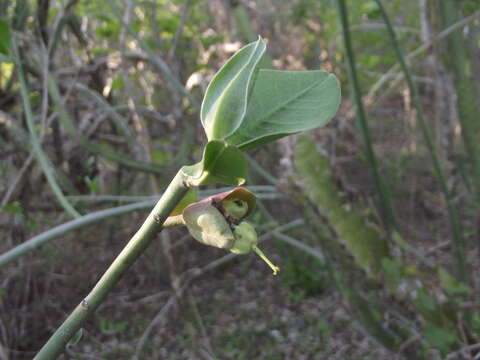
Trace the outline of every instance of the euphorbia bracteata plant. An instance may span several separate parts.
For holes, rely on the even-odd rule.
[[[245,182],[246,172],[246,161],[242,152],[291,134],[323,126],[333,117],[340,103],[340,88],[335,76],[324,71],[282,71],[257,69],[266,47],[264,40],[260,38],[256,42],[246,45],[230,58],[214,77],[208,87],[202,103],[200,116],[208,141],[205,146],[202,158],[197,164],[182,167],[173,179],[145,221],[89,294],[85,297],[39,352],[35,359],[55,359],[63,350],[68,341],[77,333],[86,319],[103,301],[124,272],[142,253],[165,224],[185,224],[194,238],[205,244],[226,249],[239,254],[255,251],[278,273],[278,268],[272,264],[257,247],[257,236],[254,227],[243,219],[253,210],[255,203],[254,195],[240,188],[196,203],[188,189],[209,184],[219,184],[238,186]]]
[[[272,269],[274,274],[277,274],[280,269],[274,265],[269,260],[257,246],[258,241],[256,232],[253,226],[249,223],[243,220],[247,216],[253,211],[256,200],[255,195],[246,189],[242,188],[236,188],[236,189],[209,197],[203,200],[191,204],[184,209],[182,215],[183,222],[187,227],[192,237],[204,244],[219,248],[223,248],[237,254],[246,254],[252,251],[256,252]]]

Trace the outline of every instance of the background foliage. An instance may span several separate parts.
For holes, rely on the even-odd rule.
[[[2,231],[0,254],[74,217],[138,202],[113,217],[98,218],[97,225],[66,233],[0,269],[0,359],[30,359],[72,308],[88,291],[142,221],[152,195],[159,194],[180,166],[198,162],[205,142],[198,106],[214,73],[240,47],[261,35],[269,44],[261,67],[286,70],[325,70],[335,73],[342,82],[343,102],[335,119],[325,128],[249,151],[249,185],[259,195],[258,211],[249,218],[269,242],[261,245],[283,269],[279,277],[271,277],[269,269],[253,256],[239,257],[199,245],[182,229],[163,231],[85,327],[81,339],[67,348],[67,358],[222,359],[381,359],[385,358],[472,359],[480,351],[479,270],[480,128],[478,124],[480,85],[480,6],[476,0],[340,1],[295,0],[291,1],[164,0],[90,1],[17,0],[0,2],[0,224]],[[407,73],[398,65],[402,54],[408,66]],[[394,39],[386,25],[385,12],[392,24]],[[21,61],[23,73],[14,60]]]

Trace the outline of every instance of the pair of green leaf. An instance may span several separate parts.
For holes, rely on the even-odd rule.
[[[258,70],[258,64],[266,49],[265,42],[260,38],[255,42],[247,45],[237,52],[218,72],[208,86],[202,105],[201,118],[208,140],[224,140],[229,144],[237,146],[242,152],[287,135],[325,125],[333,116],[337,110],[340,102],[340,87],[335,76],[324,71],[292,71]]]
[[[333,116],[337,110],[340,102],[340,87],[335,76],[324,71],[291,71],[259,70],[258,66],[266,48],[265,42],[260,37],[256,42],[246,45],[227,61],[214,77],[207,89],[201,108],[201,120],[209,142],[205,149],[202,161],[192,166],[184,167],[184,173],[190,180],[190,184],[195,186],[216,183],[231,185],[241,185],[245,180],[246,162],[241,152],[291,134],[312,129],[326,124]]]

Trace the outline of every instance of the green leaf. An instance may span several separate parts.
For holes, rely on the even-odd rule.
[[[444,355],[448,353],[451,349],[453,345],[457,342],[457,338],[455,332],[451,329],[442,327],[438,327],[432,324],[428,323],[425,326],[424,331],[425,337],[428,342],[437,349]]]
[[[21,217],[23,216],[23,213],[21,204],[17,201],[10,203],[0,207],[0,211],[5,211]]]
[[[227,137],[226,141],[237,146],[242,151],[256,147],[260,145],[290,134],[308,130],[325,125],[335,114],[339,106],[341,97],[339,83],[334,75],[324,71],[290,71],[260,70],[256,79],[248,105],[247,112],[242,123],[233,134]]]
[[[237,186],[245,183],[246,171],[246,161],[243,155],[238,148],[223,141],[219,140],[214,140],[207,143],[204,152],[202,160],[197,164],[189,166],[184,166],[182,169],[183,174],[187,177],[187,181],[190,186],[196,186],[221,183],[221,184]]]
[[[440,280],[440,285],[448,294],[453,295],[469,295],[470,291],[469,287],[465,284],[461,282],[456,281],[451,274],[440,268],[439,267],[438,273]]]
[[[400,283],[402,278],[401,265],[400,260],[386,257],[381,259],[381,264],[384,271],[384,276],[385,282],[390,290],[396,290]]]
[[[217,73],[207,88],[202,104],[201,111],[201,120],[206,133],[208,140],[219,139],[224,139],[235,131],[241,124],[247,110],[247,104],[256,68],[266,48],[265,42],[260,37],[257,41],[247,45],[241,49],[233,56],[229,59]]]
[[[417,292],[417,297],[415,301],[417,305],[422,311],[429,312],[433,312],[437,307],[437,303],[435,297],[432,296],[427,293],[424,290],[420,289]]]
[[[9,54],[10,42],[11,33],[8,25],[5,21],[1,20],[0,21],[0,53],[7,55]]]

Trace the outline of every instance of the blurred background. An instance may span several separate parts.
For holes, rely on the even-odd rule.
[[[212,76],[234,52],[260,35],[268,42],[262,67],[286,70],[322,69],[336,74],[342,85],[342,105],[335,117],[326,127],[278,141],[248,153],[249,171],[247,186],[258,195],[259,205],[250,219],[261,235],[263,249],[282,270],[276,278],[256,255],[226,256],[226,251],[200,245],[182,227],[163,231],[130,270],[67,349],[63,359],[475,359],[480,350],[479,254],[480,246],[480,3],[476,0],[290,0],[124,0],[13,0],[0,2],[0,255],[37,235],[47,239],[43,245],[10,262],[0,263],[0,359],[30,359],[87,293],[144,220],[158,196],[181,166],[199,161],[206,139],[198,116],[202,97]],[[86,214],[94,218],[57,234],[44,234],[48,230]],[[217,192],[211,188],[200,191],[200,197]]]

